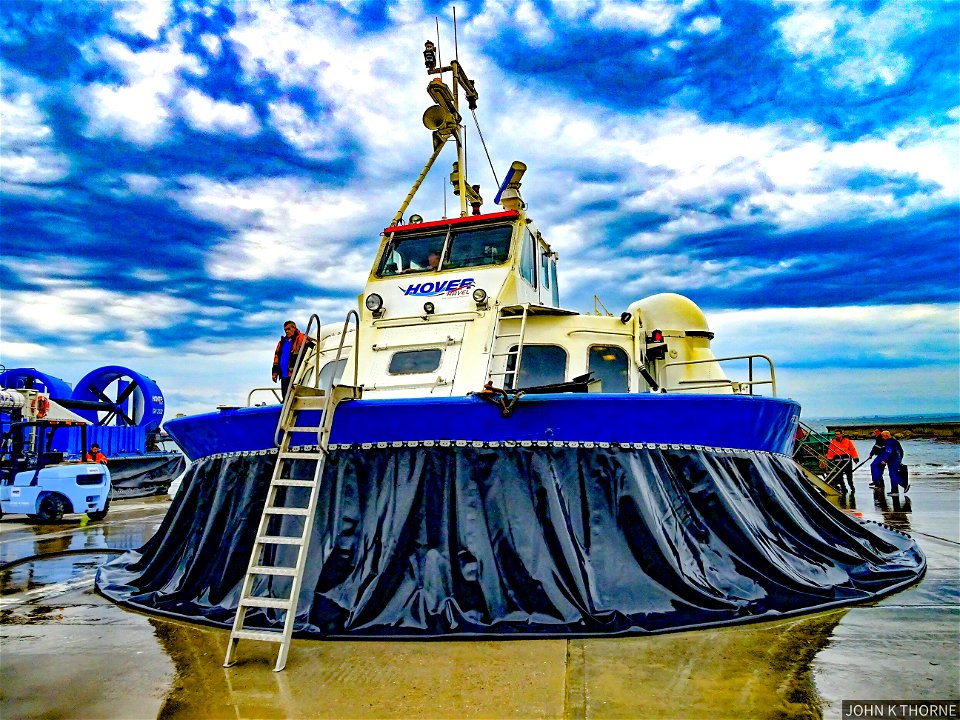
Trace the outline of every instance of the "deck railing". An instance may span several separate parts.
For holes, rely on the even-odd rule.
[[[678,392],[707,389],[714,389],[718,387],[730,387],[735,394],[742,394],[753,395],[755,386],[770,385],[772,396],[777,397],[774,363],[771,358],[762,354],[744,355],[694,360],[667,362],[662,367],[662,376],[667,375],[667,368],[687,366],[708,363],[718,363],[737,360],[746,360],[748,368],[748,381],[738,381],[721,378],[714,379],[710,378],[696,379],[688,381],[682,381],[676,385],[666,385],[661,382],[661,386],[667,392]],[[768,379],[754,380],[754,359],[762,359],[767,363],[769,374]]]

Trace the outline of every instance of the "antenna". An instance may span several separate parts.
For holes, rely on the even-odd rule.
[[[440,40],[439,17],[435,16],[436,31],[437,43],[436,47],[437,61],[437,65],[442,68],[443,66],[440,50]],[[441,179],[443,202],[443,219],[446,219],[448,214],[447,205],[447,182],[445,178]]]
[[[458,47],[457,32],[456,7],[454,6],[452,7],[453,15],[454,38],[455,48],[455,60],[459,63]]]

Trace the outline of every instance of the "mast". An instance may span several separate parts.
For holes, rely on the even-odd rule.
[[[390,226],[400,224],[403,215],[435,161],[446,142],[453,138],[456,144],[457,158],[449,178],[460,201],[460,217],[467,216],[471,208],[477,215],[483,201],[479,193],[479,186],[471,186],[466,176],[465,152],[461,125],[462,117],[459,111],[459,93],[462,89],[470,111],[476,110],[479,97],[474,84],[456,58],[448,66],[437,65],[437,49],[432,41],[426,40],[423,53],[427,75],[437,75],[428,82],[426,90],[435,103],[424,112],[422,120],[426,128],[432,131],[433,141],[433,152],[393,219]],[[452,74],[452,88],[445,83],[442,76],[445,71]]]

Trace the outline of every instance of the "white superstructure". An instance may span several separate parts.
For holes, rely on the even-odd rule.
[[[304,375],[321,366],[323,379],[333,373],[344,383],[364,386],[364,397],[460,396],[483,389],[487,382],[508,391],[578,381],[594,391],[623,393],[695,390],[702,393],[753,393],[756,385],[770,384],[775,394],[772,362],[760,355],[731,358],[748,367],[743,382],[730,381],[709,348],[713,335],[701,310],[688,298],[667,292],[634,302],[620,315],[579,313],[561,308],[557,277],[557,257],[527,213],[519,190],[526,165],[514,161],[494,200],[500,206],[495,212],[483,213],[479,186],[471,186],[460,169],[463,165],[458,93],[462,88],[472,109],[476,106],[477,92],[456,61],[441,69],[431,65],[430,44],[425,52],[429,74],[453,73],[453,90],[437,76],[426,87],[436,103],[424,113],[424,123],[433,133],[434,151],[384,235],[360,300],[360,348],[356,348],[352,329],[342,343],[349,355],[333,362],[342,339],[340,330],[322,334],[319,360],[308,350],[300,367]],[[460,202],[460,216],[428,222],[413,214],[404,223],[403,214],[445,144],[454,139],[459,153],[449,179]],[[754,359],[769,363],[769,374],[754,380]],[[359,353],[355,378],[353,352]]]

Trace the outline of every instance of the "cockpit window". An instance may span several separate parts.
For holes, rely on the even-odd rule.
[[[446,235],[445,231],[425,236],[394,238],[387,246],[378,269],[378,276],[392,276],[406,273],[425,272],[438,269]]]
[[[512,232],[512,226],[502,226],[498,227],[464,230],[453,233],[449,246],[447,257],[444,263],[444,269],[450,269],[501,264],[507,260]]]
[[[466,228],[449,232],[449,239],[446,231],[413,237],[395,238],[387,245],[376,274],[382,277],[395,275],[501,264],[508,260],[513,226],[503,225],[498,227]]]

